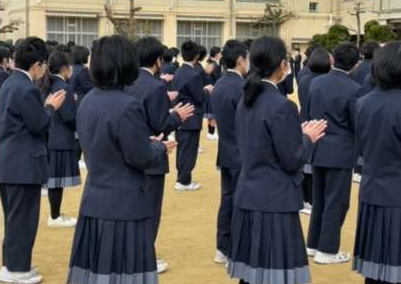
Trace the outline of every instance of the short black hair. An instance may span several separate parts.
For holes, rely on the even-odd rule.
[[[315,49],[320,48],[324,47],[323,46],[319,44],[311,44],[313,45],[309,45],[305,51],[305,54],[306,58],[309,58]]]
[[[312,72],[321,74],[328,73],[331,69],[331,60],[329,52],[326,49],[322,48],[316,48],[309,58],[308,63],[309,68]]]
[[[59,51],[56,51],[51,54],[50,55],[48,61],[48,68],[51,74],[56,74],[60,73],[61,69],[64,67],[68,67],[70,64],[69,56],[67,53]]]
[[[253,39],[247,39],[244,41],[243,42],[247,47],[249,51],[253,42]]]
[[[199,50],[198,55],[198,61],[202,62],[205,59],[207,55],[207,50],[205,46],[201,45],[199,45],[199,49],[197,50]]]
[[[103,37],[94,44],[92,48],[92,59],[90,63],[90,74],[95,86],[104,90],[117,89],[122,90],[124,87],[132,84],[138,76],[139,67],[138,64],[138,60],[133,43],[125,37],[118,35],[114,35],[109,37]]]
[[[139,63],[140,67],[152,67],[156,64],[157,60],[162,58],[164,52],[164,48],[162,44],[157,38],[153,37],[143,37],[138,40],[135,44],[136,53],[137,53],[139,59]]]
[[[174,52],[174,56],[176,57],[180,54],[180,50],[178,48],[174,47],[171,47],[173,48],[169,48]]]
[[[29,37],[25,39],[20,41],[19,41],[16,48],[15,57],[15,66],[20,69],[27,71],[35,64],[38,62],[43,64],[47,60],[48,56],[47,49],[45,43],[42,39],[35,37]]]
[[[341,43],[335,47],[334,51],[333,52],[334,63],[334,67],[345,71],[349,71],[353,69],[358,62],[360,57],[360,54],[358,49],[356,45],[350,42],[344,42],[346,43]]]
[[[79,45],[76,45],[72,47],[71,56],[71,60],[73,64],[87,64],[90,53],[89,49],[87,47]]]
[[[213,58],[218,54],[221,53],[221,48],[217,46],[213,46],[212,48],[211,46],[210,53],[210,57]]]
[[[56,47],[56,51],[59,51],[64,52],[69,54],[71,51],[71,50],[67,45],[61,44]]]
[[[375,81],[379,86],[381,88],[386,90],[388,89],[401,88],[401,41],[395,41],[387,44],[376,52],[373,61],[372,75]]]
[[[232,69],[236,67],[237,63],[237,60],[241,57],[246,58],[248,53],[248,49],[247,46],[243,43],[237,40],[228,40],[224,46],[223,48],[222,55],[223,62],[226,68]]]
[[[75,41],[68,41],[67,43],[67,47],[71,49],[72,47],[76,45]]]
[[[9,59],[13,56],[12,55],[10,51],[7,47],[1,46],[0,47],[0,64],[2,63],[4,59]]]
[[[380,44],[378,42],[374,41],[367,41],[363,43],[360,49],[361,54],[363,55],[364,59],[372,59],[376,50],[380,48]]]
[[[183,60],[189,62],[195,60],[199,54],[199,48],[198,44],[193,41],[189,40],[189,41],[184,42],[181,47],[181,52]]]
[[[173,58],[176,56],[176,52],[171,48],[170,49],[166,49],[164,52],[163,56],[163,60],[165,63],[169,63],[172,62]]]

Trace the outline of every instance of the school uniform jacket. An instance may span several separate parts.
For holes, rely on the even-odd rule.
[[[300,111],[301,121],[304,122],[310,120],[309,114],[310,104],[309,88],[311,83],[313,79],[320,75],[322,75],[318,73],[310,72],[309,73],[303,76],[299,81],[298,90],[298,94],[300,105]]]
[[[286,77],[282,82],[278,84],[278,88],[279,90],[282,94],[283,95],[287,97],[288,95],[293,93],[294,91],[293,84],[294,78],[294,74],[292,73]]]
[[[319,76],[312,81],[309,91],[311,103],[310,104],[310,119],[325,119],[328,123],[325,136],[319,140],[316,145],[312,160],[313,165],[322,167],[346,169],[352,169],[354,164],[355,140],[355,104],[361,90],[361,86],[357,83],[346,73],[337,69],[333,69],[327,74]]]
[[[79,64],[75,64],[73,67],[73,72],[72,76],[70,80],[72,88],[74,92],[78,97],[77,103],[78,107],[80,103],[85,95],[93,88],[93,84],[91,78],[90,79],[89,69],[84,66]]]
[[[356,137],[358,145],[361,150],[364,160],[360,193],[360,202],[381,206],[392,207],[401,207],[401,193],[400,189],[401,179],[401,104],[401,89],[394,89],[385,91],[377,87],[372,92],[361,98],[357,102],[356,113]]]
[[[177,103],[181,102],[185,104],[188,103],[194,105],[195,109],[194,115],[185,121],[180,128],[182,130],[202,130],[203,110],[203,104],[207,99],[209,95],[204,89],[203,79],[201,74],[198,70],[191,66],[187,64],[183,64],[176,72],[175,76],[173,80],[173,90],[180,92],[177,99]]]
[[[369,74],[365,76],[362,86],[362,89],[360,93],[359,97],[361,97],[369,93],[374,90],[375,87],[377,86],[372,77],[371,74]]]
[[[0,90],[3,84],[9,76],[9,75],[8,71],[4,69],[4,68],[0,66]]]
[[[163,63],[162,65],[159,73],[162,74],[167,74],[174,75],[177,69],[177,67],[172,63]]]
[[[81,215],[109,220],[136,220],[155,215],[152,194],[148,192],[145,176],[145,170],[155,166],[160,162],[166,151],[164,144],[157,142],[151,143],[146,122],[146,114],[139,101],[129,94],[116,90],[105,91],[95,88],[83,98],[77,114],[77,129],[88,169],[88,173],[81,205]]]
[[[308,65],[306,63],[303,68],[299,71],[298,76],[298,81],[302,79],[301,78],[311,72],[311,71]]]
[[[308,137],[302,134],[301,123],[296,105],[282,95],[275,86],[269,83],[264,83],[264,90],[258,97],[252,108],[247,108],[241,100],[236,115],[236,137],[240,152],[240,157],[242,165],[236,193],[234,199],[235,206],[248,210],[267,212],[298,212],[303,206],[303,200],[301,186],[303,178],[301,170],[312,150],[312,143]]]
[[[41,93],[27,75],[20,71],[15,70],[3,85],[0,92],[0,182],[11,184],[44,184],[48,180],[47,171],[47,161],[46,134],[50,125],[51,117],[55,114],[54,107],[48,106],[44,108]]]
[[[360,64],[352,73],[351,76],[358,84],[362,85],[366,76],[371,73],[372,67],[372,60],[368,59],[364,59]]]
[[[159,136],[162,132],[167,137],[170,133],[178,128],[181,124],[181,120],[178,114],[174,112],[169,113],[170,104],[165,84],[161,81],[157,79],[147,70],[140,69],[138,77],[134,84],[126,88],[125,91],[137,98],[142,104],[145,111],[146,120],[149,131],[149,136]],[[168,173],[169,171],[168,157],[166,152],[162,163],[155,168],[149,169],[146,172],[147,174],[160,175]]]
[[[211,82],[214,86],[218,80],[219,80],[222,75],[222,67],[220,65],[213,61],[212,63],[214,67],[212,72],[210,76]]]
[[[57,76],[52,75],[52,83],[50,88],[49,93],[50,94],[54,93],[60,90],[66,90],[66,96],[65,100],[63,104],[56,112],[51,121],[51,125],[49,129],[48,144],[48,149],[57,150],[75,150],[76,146],[75,136],[76,124],[76,104],[74,98],[74,93],[72,87],[65,81],[61,78]]]
[[[239,151],[235,135],[235,118],[237,107],[242,97],[244,81],[240,75],[231,71],[227,71],[217,82],[212,94],[211,99],[219,133],[218,149],[217,162],[217,166],[223,168],[240,168],[241,166],[239,155]]]

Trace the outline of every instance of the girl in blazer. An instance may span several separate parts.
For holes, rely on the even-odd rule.
[[[378,87],[368,94],[357,101],[356,108],[356,139],[364,160],[360,190],[358,219],[354,251],[353,270],[365,277],[365,284],[372,284],[401,283],[401,193],[399,185],[401,184],[401,116],[400,112],[401,104],[401,83],[399,79],[401,75],[401,41],[389,43],[376,53],[373,62],[373,76]]]
[[[231,231],[231,241],[228,258],[228,272],[231,277],[240,279],[240,283],[258,284],[262,283],[283,284],[309,283],[311,280],[304,240],[298,211],[303,207],[301,183],[303,178],[301,171],[303,165],[311,153],[313,144],[324,135],[325,121],[315,121],[307,123],[302,126],[296,105],[281,94],[276,85],[285,79],[289,67],[286,61],[286,50],[284,42],[280,38],[264,37],[256,40],[251,46],[250,57],[253,72],[244,87],[244,96],[238,107],[236,115],[236,134],[242,167],[234,198],[234,207]]]
[[[92,47],[91,75],[94,80],[95,88],[87,94],[82,101],[77,114],[77,128],[88,169],[88,173],[74,239],[67,282],[75,284],[110,284],[114,283],[135,284],[158,284],[154,240],[154,223],[155,209],[153,195],[148,189],[144,170],[158,165],[167,151],[175,147],[175,142],[160,142],[161,137],[149,139],[145,112],[140,102],[130,94],[123,92],[124,87],[132,84],[138,75],[138,59],[132,42],[121,36],[103,37]]]
[[[72,68],[69,62],[69,57],[65,52],[56,51],[50,55],[48,62],[48,71],[45,76],[42,92],[46,96],[57,91],[62,90],[66,90],[66,97],[64,103],[53,118],[51,125],[48,131],[48,171],[49,175],[47,183],[49,201],[51,214],[48,219],[48,226],[52,228],[74,227],[77,221],[76,218],[72,218],[60,213],[64,187],[73,187],[81,184],[80,174],[77,157],[75,152],[76,144],[75,139],[76,121],[76,107],[73,90],[67,81],[71,78]]]

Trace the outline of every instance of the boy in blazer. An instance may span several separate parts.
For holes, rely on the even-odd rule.
[[[5,211],[5,225],[6,229],[3,248],[3,268],[0,274],[0,281],[8,283],[39,283],[43,278],[31,266],[32,251],[34,244],[38,225],[39,217],[41,187],[47,180],[46,133],[49,127],[51,118],[62,104],[65,97],[65,91],[60,91],[51,96],[43,103],[40,91],[34,84],[34,80],[38,80],[43,76],[46,66],[47,53],[45,44],[40,38],[27,38],[17,46],[15,58],[16,68],[11,76],[3,85],[0,92],[0,160],[0,182],[4,188],[5,193],[2,197]]]

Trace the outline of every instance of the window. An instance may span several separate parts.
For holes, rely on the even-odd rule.
[[[222,23],[214,22],[201,22],[179,21],[177,27],[177,46],[180,47],[182,43],[188,40],[192,40],[198,43],[204,45],[208,50],[213,46],[222,46]]]
[[[318,3],[316,2],[310,2],[309,5],[309,11],[313,13],[318,11]]]
[[[163,41],[163,21],[161,20],[144,20],[140,19],[135,21],[135,34],[137,37],[152,36],[157,38],[161,41]]]
[[[272,35],[272,31],[270,27],[266,26],[257,26],[252,23],[244,23],[238,22],[240,23],[236,23],[236,38],[241,41],[243,41],[247,39],[254,39],[263,36],[268,35]]]
[[[63,17],[47,17],[47,40],[55,40],[60,43],[66,43],[69,41],[73,41],[77,44],[86,46],[91,47],[93,41],[98,38],[98,19]]]

